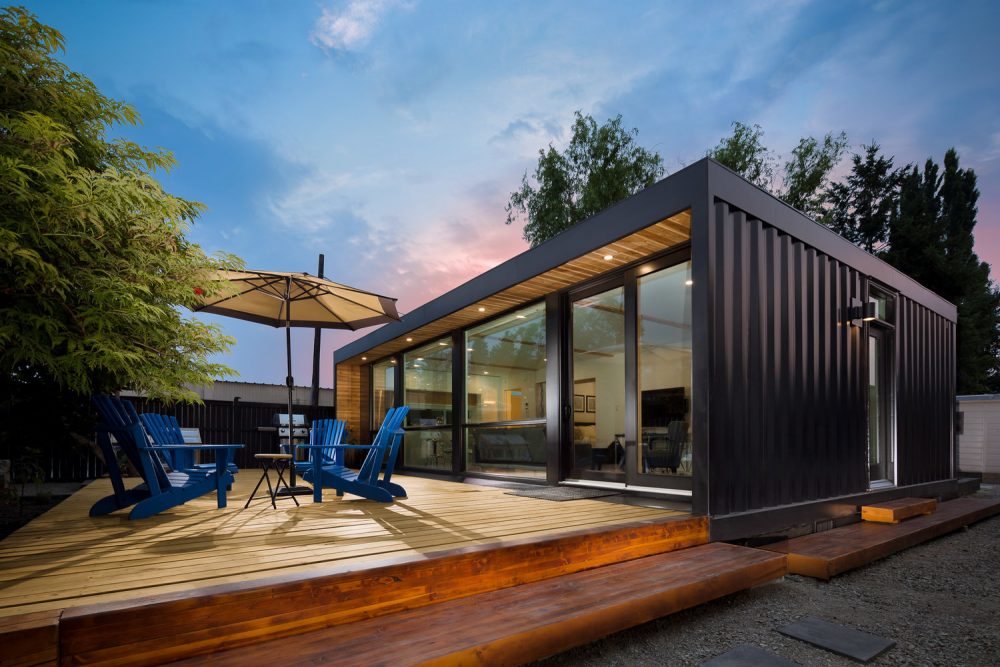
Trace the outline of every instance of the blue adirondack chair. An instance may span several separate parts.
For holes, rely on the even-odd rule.
[[[145,429],[153,439],[154,443],[161,447],[169,445],[186,445],[178,420],[173,416],[154,413],[142,413],[140,418]],[[185,450],[164,448],[160,452],[172,470],[182,471],[186,469],[203,470],[215,470],[215,463],[195,463],[194,451],[189,444]],[[227,468],[230,473],[236,474],[239,470],[234,462],[228,461]]]
[[[310,450],[310,457],[318,455],[321,457],[321,465],[343,465],[343,449],[339,449],[335,446],[340,445],[346,429],[346,421],[335,419],[321,419],[314,420],[310,434],[310,445],[318,445],[323,449]]]
[[[302,445],[298,447],[310,450],[310,465],[303,474],[303,478],[312,484],[314,489],[314,502],[322,502],[322,488],[335,489],[338,495],[349,493],[380,502],[392,502],[394,497],[405,497],[406,491],[399,485],[391,482],[391,475],[404,431],[400,428],[409,408],[403,407],[389,409],[372,445],[337,444],[332,446],[334,450],[355,449],[367,449],[368,453],[360,469],[356,471],[340,464],[323,464],[321,455],[324,445]]]
[[[94,396],[93,402],[102,420],[97,429],[98,441],[107,463],[114,493],[96,502],[90,510],[90,516],[99,516],[134,505],[129,515],[130,519],[146,518],[205,494],[216,491],[219,509],[226,507],[226,487],[232,483],[232,476],[226,467],[232,451],[243,445],[172,445],[160,446],[150,442],[136,410],[130,402],[111,396]],[[216,463],[213,470],[197,470],[189,469],[167,473],[160,455],[166,449],[179,450],[183,449],[208,449],[216,451]],[[126,489],[118,467],[110,436],[114,438],[132,465],[142,475],[143,483],[131,489]]]

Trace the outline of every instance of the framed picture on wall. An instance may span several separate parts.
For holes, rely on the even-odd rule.
[[[587,395],[586,398],[586,412],[591,413],[596,413],[596,396]]]
[[[585,412],[585,395],[577,395],[575,394],[573,398],[574,412]]]

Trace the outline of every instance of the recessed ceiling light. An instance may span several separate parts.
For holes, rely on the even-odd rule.
[[[472,347],[468,348],[467,349],[468,352],[473,352],[474,350],[474,348],[470,348]]]
[[[526,316],[524,315],[516,315],[516,318],[519,319],[526,319]]]
[[[423,361],[424,359],[423,357],[419,357],[415,360],[418,361]]]
[[[488,371],[484,371],[484,375],[489,375],[489,372]]]
[[[603,259],[606,261],[610,261],[613,259],[613,255],[609,254],[607,254],[603,256]]]
[[[366,361],[367,359],[366,355],[365,357],[364,355],[361,359],[362,361]]]
[[[408,342],[412,342],[413,340],[413,338],[411,337],[407,337],[406,340]]]
[[[441,341],[439,343],[440,346],[447,346],[448,344],[447,342]]]
[[[485,312],[485,307],[480,307],[476,310],[478,310],[478,312]]]
[[[691,279],[689,279],[685,281],[685,285],[690,286],[694,285],[693,284],[693,280]]]

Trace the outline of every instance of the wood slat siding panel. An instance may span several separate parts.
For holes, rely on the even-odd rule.
[[[955,400],[955,369],[954,324],[910,299],[899,297],[897,305],[898,326],[896,330],[897,358],[897,484],[904,485],[947,479],[952,476],[951,443],[953,429],[952,410]]]
[[[690,239],[690,211],[684,211],[611,243],[457,311],[409,332],[405,335],[370,349],[364,354],[371,362],[424,343],[492,317],[501,312],[541,299],[547,294],[558,291],[616,269],[684,242]],[[338,362],[338,367],[363,364],[359,356]],[[602,258],[609,253],[615,259],[609,263]],[[478,312],[480,307],[485,308],[485,312]]]
[[[712,220],[709,251],[711,328],[709,422],[710,513],[720,515],[859,492],[867,488],[866,394],[861,369],[866,367],[862,330],[838,322],[852,299],[862,297],[863,277],[857,271],[718,200]]]

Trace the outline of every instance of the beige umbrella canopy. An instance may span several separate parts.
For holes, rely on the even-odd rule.
[[[214,280],[230,283],[232,290],[213,297],[203,297],[203,304],[194,310],[218,314],[278,327],[314,327],[355,330],[400,319],[395,307],[395,299],[357,289],[304,273],[222,270],[213,275]]]
[[[205,296],[198,291],[204,303],[193,310],[223,315],[286,329],[288,412],[291,427],[293,386],[290,327],[326,328],[355,330],[401,319],[395,308],[395,299],[375,294],[340,284],[305,273],[221,270],[212,275],[212,280],[229,283],[230,288],[217,295]],[[290,427],[289,444],[291,450],[291,431]]]

